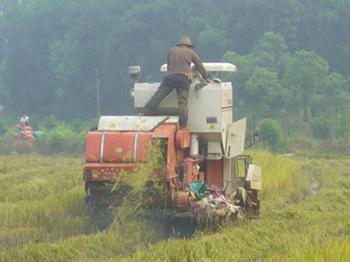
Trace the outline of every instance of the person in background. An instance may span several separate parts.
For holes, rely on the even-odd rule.
[[[155,94],[149,100],[145,107],[145,114],[152,114],[161,102],[172,90],[176,89],[179,111],[179,120],[181,129],[186,129],[188,115],[187,102],[189,89],[192,79],[191,62],[195,65],[200,74],[202,75],[203,79],[209,82],[208,74],[201,61],[197,53],[193,50],[194,46],[189,36],[183,35],[177,44],[169,50],[167,60],[167,70],[168,72],[164,78]]]
[[[21,124],[27,126],[29,123],[29,117],[25,114],[21,116],[20,121]]]
[[[17,138],[24,139],[35,139],[33,132],[33,130],[31,126],[29,126],[29,117],[25,114],[20,117],[20,123],[16,125],[17,137]]]

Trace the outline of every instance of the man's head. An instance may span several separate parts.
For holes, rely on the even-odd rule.
[[[190,48],[194,48],[194,44],[193,46],[191,39],[188,35],[183,35],[180,39],[178,43],[177,42],[177,46],[185,46]]]

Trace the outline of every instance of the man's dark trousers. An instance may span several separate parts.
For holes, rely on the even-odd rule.
[[[188,115],[187,105],[187,101],[190,84],[190,82],[186,76],[182,74],[170,74],[165,76],[160,86],[156,92],[151,98],[145,106],[146,110],[146,114],[154,113],[154,111],[165,97],[174,89],[176,89],[177,93],[178,106],[179,110],[179,117],[180,127],[182,128],[186,127]]]

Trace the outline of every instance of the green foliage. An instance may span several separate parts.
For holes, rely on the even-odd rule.
[[[0,121],[0,136],[4,135],[7,131],[8,129],[8,127],[6,123],[2,121]]]
[[[272,32],[266,32],[256,43],[252,51],[254,58],[256,66],[266,67],[274,71],[279,74],[282,74],[287,61],[289,59],[289,55],[285,41],[284,37],[281,34]]]
[[[48,145],[56,152],[60,151],[62,149],[64,141],[65,141],[65,135],[63,131],[61,130],[53,130],[48,137]]]
[[[37,130],[41,128],[40,118],[35,115],[31,115],[29,120],[30,122],[30,126],[34,129],[32,130]]]
[[[218,61],[231,62],[238,66],[238,72],[224,77],[233,81],[235,118],[248,116],[258,121],[266,117],[275,119],[292,128],[284,131],[292,136],[313,136],[310,126],[313,117],[331,117],[333,139],[347,139],[345,128],[350,125],[350,81],[350,37],[347,33],[350,16],[350,4],[346,1],[310,2],[298,0],[282,1],[275,0],[229,1],[181,1],[175,6],[170,0],[130,1],[90,1],[48,0],[44,3],[39,0],[28,0],[24,5],[16,1],[4,0],[5,11],[0,20],[0,96],[6,107],[18,114],[25,112],[40,119],[44,116],[50,116],[40,124],[33,117],[32,125],[49,131],[63,124],[56,119],[63,119],[68,122],[78,118],[91,118],[96,115],[96,92],[97,72],[99,72],[101,110],[103,114],[130,114],[132,110],[127,87],[131,85],[126,69],[130,64],[139,64],[143,66],[142,80],[151,81],[160,80],[159,66],[165,62],[167,49],[176,43],[181,34],[190,34],[203,61]],[[288,119],[303,123],[301,128],[292,126]],[[73,123],[73,129],[79,133],[86,129],[78,128],[79,123]]]
[[[269,116],[281,114],[281,112],[276,109],[280,108],[283,103],[284,95],[284,90],[282,89],[276,73],[265,68],[256,67],[254,70],[252,75],[249,79],[245,84],[246,89],[248,94],[247,101],[248,99],[247,106],[253,110],[254,110],[257,117],[262,118]]]
[[[330,72],[330,66],[326,60],[312,51],[300,50],[290,54],[283,36],[279,33],[267,32],[257,41],[249,53],[245,55],[240,55],[233,51],[227,51],[223,56],[222,61],[231,62],[238,66],[238,73],[227,78],[233,82],[234,90],[234,104],[236,115],[243,117],[247,115],[252,118],[259,120],[267,117],[277,119],[281,122],[286,134],[290,137],[306,136],[324,140],[326,135],[315,135],[312,129],[312,122],[320,118],[329,118],[329,126],[324,132],[328,133],[328,139],[346,139],[347,135],[346,128],[350,125],[349,108],[350,95],[348,91],[348,83],[345,77],[338,73]]]
[[[349,20],[349,4],[345,1],[318,2],[312,3],[299,0],[284,1],[270,0],[242,2],[230,0],[193,2],[180,1],[176,6],[170,1],[153,0],[145,2],[131,1],[127,2],[110,0],[104,1],[61,1],[49,0],[44,3],[38,0],[29,0],[23,5],[16,1],[4,0],[4,14],[1,18],[0,29],[3,37],[0,41],[0,95],[6,102],[6,106],[19,113],[26,112],[40,116],[52,114],[69,119],[83,116],[90,117],[95,115],[95,97],[96,69],[100,70],[102,113],[131,113],[127,87],[131,84],[125,68],[131,64],[141,64],[144,69],[144,77],[148,82],[159,78],[158,66],[166,61],[166,49],[177,42],[179,35],[186,33],[191,35],[204,61],[218,61],[221,57],[228,58],[227,52],[235,51],[237,59],[227,60],[239,64],[239,73],[234,77],[238,104],[242,113],[254,115],[254,110],[245,104],[249,101],[245,93],[245,82],[249,80],[256,67],[264,68],[276,74],[286,92],[295,87],[309,92],[319,87],[319,83],[313,83],[317,79],[324,84],[328,74],[319,75],[324,63],[313,55],[326,58],[333,70],[343,74],[345,79],[349,74],[350,57],[349,38],[347,31]],[[331,79],[325,90],[335,85],[341,86],[343,81]],[[291,95],[290,107],[303,101],[296,101],[306,97],[302,95],[294,100]],[[272,108],[268,101],[265,106]],[[150,28],[154,34],[149,34]],[[302,90],[292,90],[297,93]]]
[[[302,50],[296,52],[288,63],[286,69],[283,79],[283,84],[286,88],[291,89],[294,96],[294,101],[293,99],[294,106],[296,105],[303,108],[305,111],[309,104],[309,100],[311,96],[317,92],[322,92],[322,85],[326,79],[329,69],[329,65],[325,60],[314,53],[308,51]]]
[[[48,149],[50,153],[66,152],[82,152],[83,148],[83,144],[85,143],[85,132],[80,132],[73,130],[67,126],[61,124],[54,129],[47,132],[47,141]]]
[[[41,126],[45,129],[51,130],[57,128],[60,124],[59,122],[54,115],[50,115],[46,117],[45,117],[41,123]]]
[[[274,151],[281,151],[284,149],[285,145],[285,137],[283,132],[278,122],[272,119],[267,118],[260,121],[259,126],[259,141],[268,148]]]
[[[335,119],[336,121],[335,135],[337,139],[344,140],[348,140],[350,136],[349,129],[350,131],[350,124],[348,120],[346,115],[342,114],[344,115],[341,115],[337,118]]]
[[[296,135],[292,136],[289,139],[288,149],[297,154],[304,155],[309,155],[311,150],[318,147],[315,139],[309,136],[301,135],[294,136]]]
[[[331,122],[328,118],[322,117],[319,117],[312,119],[311,126],[312,133],[315,138],[323,140],[331,140],[332,135],[332,131]]]
[[[50,58],[50,65],[58,78],[62,80],[63,82],[67,82],[71,80],[73,76],[79,72],[80,66],[77,61],[77,56],[80,54],[76,52],[78,49],[78,43],[75,39],[70,39],[69,36],[63,41],[59,40],[53,43],[51,47],[52,51]],[[65,97],[60,97],[63,98]]]
[[[86,124],[85,122],[84,124],[84,121],[80,119],[75,119],[70,123],[70,127],[71,126],[73,130],[78,132],[84,130],[84,128]]]
[[[213,28],[209,27],[209,28],[202,31],[198,36],[198,43],[200,43],[201,47],[201,48],[205,53],[210,54],[211,59],[218,59],[222,54],[223,53],[218,53],[222,50],[227,50],[230,46],[230,40],[227,36],[227,32],[223,30],[221,30],[217,28]],[[217,50],[217,52],[213,52],[213,46],[215,46]]]
[[[68,124],[57,120],[55,116],[52,115],[44,118],[40,118],[35,115],[31,115],[30,118],[29,125],[33,127],[34,131],[39,130],[43,132],[43,136],[33,141],[26,141],[15,138],[15,123],[7,120],[0,121],[0,131],[3,130],[3,133],[0,132],[0,148],[1,154],[7,154],[13,152],[29,154],[30,153],[40,153],[44,154],[61,153],[83,153],[87,130],[88,132],[91,121],[85,121],[77,119]]]

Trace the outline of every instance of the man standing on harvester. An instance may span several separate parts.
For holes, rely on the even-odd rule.
[[[188,115],[187,104],[188,95],[189,89],[192,79],[191,62],[195,65],[200,74],[202,75],[203,79],[209,82],[208,74],[199,58],[198,54],[193,50],[194,47],[189,36],[183,35],[176,46],[171,48],[168,53],[167,64],[167,74],[164,78],[155,94],[151,98],[145,106],[145,114],[152,114],[154,111],[165,97],[174,89],[176,88],[179,111],[179,116],[180,128],[186,128]]]

